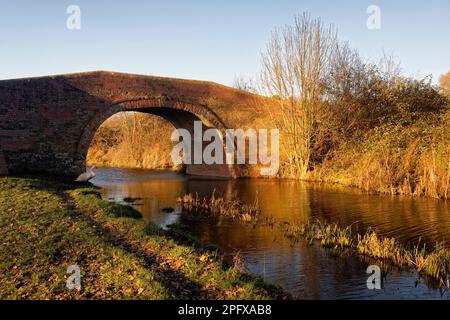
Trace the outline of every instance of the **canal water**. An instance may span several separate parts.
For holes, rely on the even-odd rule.
[[[163,228],[178,221],[189,226],[198,237],[202,245],[218,245],[227,257],[240,252],[250,273],[262,276],[267,282],[279,285],[300,298],[313,299],[450,299],[449,291],[435,288],[425,279],[420,279],[414,272],[392,269],[388,271],[380,290],[368,290],[367,285],[368,274],[366,270],[370,263],[355,257],[336,257],[316,243],[310,244],[303,241],[295,243],[287,239],[278,229],[265,226],[253,226],[231,223],[193,222],[181,213],[165,213],[163,208],[176,208],[176,198],[187,193],[209,196],[213,193],[228,198],[235,196],[247,203],[253,203],[257,198],[263,215],[280,221],[303,222],[315,219],[344,226],[351,225],[361,233],[370,228],[383,235],[394,237],[406,244],[413,244],[422,241],[443,246],[450,246],[450,215],[448,202],[432,199],[371,195],[366,194],[354,189],[286,180],[252,179],[228,180],[214,180],[194,179],[178,173],[133,169],[99,168],[92,183],[101,188],[102,198],[121,203],[125,197],[138,197],[136,209],[142,212],[145,219],[154,221]]]

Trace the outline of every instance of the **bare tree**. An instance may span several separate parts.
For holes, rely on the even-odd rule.
[[[387,53],[383,50],[383,55],[379,62],[378,67],[381,76],[386,82],[389,86],[393,86],[401,77],[401,64],[399,60],[395,56],[393,53]]]
[[[232,86],[237,89],[245,91],[252,93],[257,93],[257,89],[255,84],[253,80],[250,78],[245,78],[245,77],[241,75],[235,77]]]
[[[301,178],[305,176],[310,168],[311,152],[313,141],[315,124],[321,103],[321,98],[323,94],[322,81],[327,74],[330,63],[329,57],[331,50],[335,45],[337,40],[336,33],[332,26],[324,26],[320,19],[312,19],[309,14],[305,13],[295,18],[294,25],[279,29],[274,32],[265,52],[262,56],[262,74],[261,78],[262,86],[266,94],[276,97],[275,101],[280,112],[277,118],[285,145],[289,170],[288,174]]]
[[[144,124],[146,119],[145,114],[141,114],[137,112],[120,112],[121,120],[121,126],[123,134],[124,143],[129,149],[129,154],[134,162],[140,162],[142,155],[145,137],[145,131]]]

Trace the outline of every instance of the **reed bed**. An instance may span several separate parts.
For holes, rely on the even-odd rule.
[[[365,234],[353,233],[351,226],[342,228],[335,224],[327,224],[319,221],[303,224],[279,223],[285,235],[296,242],[300,238],[305,238],[311,242],[315,240],[319,241],[324,247],[333,249],[339,253],[350,253],[383,261],[399,267],[409,267],[414,269],[420,274],[428,276],[438,281],[440,286],[448,286],[450,275],[450,249],[438,248],[429,251],[426,244],[419,244],[411,248],[407,248],[393,238],[383,237],[379,235],[374,231],[367,231]]]
[[[253,204],[245,204],[235,197],[229,201],[216,196],[214,192],[210,198],[202,197],[198,195],[187,194],[176,200],[191,214],[199,214],[206,217],[225,217],[243,223],[256,223],[280,228],[286,237],[295,242],[302,238],[310,242],[319,241],[323,247],[328,248],[339,254],[345,255],[352,254],[357,256],[370,258],[399,267],[406,267],[414,269],[419,273],[437,280],[440,286],[448,286],[450,275],[450,249],[437,247],[433,249],[425,244],[420,244],[407,248],[394,238],[380,236],[375,231],[370,230],[363,234],[358,233],[353,231],[352,226],[341,227],[336,224],[330,224],[319,221],[311,221],[302,224],[276,220],[259,216],[261,212],[257,198]]]
[[[235,197],[229,200],[227,200],[221,197],[217,197],[214,192],[210,198],[204,197],[200,197],[197,192],[195,195],[187,194],[181,197],[177,198],[177,203],[181,205],[189,214],[198,214],[209,217],[224,217],[246,223],[255,223],[259,221],[260,211],[258,202],[258,198],[256,198],[253,204],[245,204]]]

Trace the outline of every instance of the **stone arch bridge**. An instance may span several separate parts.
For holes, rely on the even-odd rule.
[[[0,174],[46,173],[69,176],[75,176],[85,171],[87,151],[97,129],[107,118],[120,111],[136,111],[150,113],[164,118],[178,128],[184,128],[192,131],[194,120],[201,120],[206,127],[225,128],[243,128],[252,126],[264,113],[262,106],[263,98],[238,90],[210,82],[166,78],[99,71],[93,72],[0,81]],[[220,177],[234,177],[242,175],[235,165],[187,165],[187,173],[192,175]]]

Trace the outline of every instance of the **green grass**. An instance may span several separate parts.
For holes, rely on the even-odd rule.
[[[259,299],[284,298],[289,297],[279,289],[264,283],[261,279],[244,274],[236,267],[224,268],[216,254],[187,245],[180,245],[152,223],[143,221],[139,213],[130,206],[122,206],[102,200],[97,190],[92,188],[80,188],[60,182],[8,177],[0,179],[0,299]],[[69,265],[79,265],[82,274],[80,291],[66,289],[67,276],[66,271]]]

